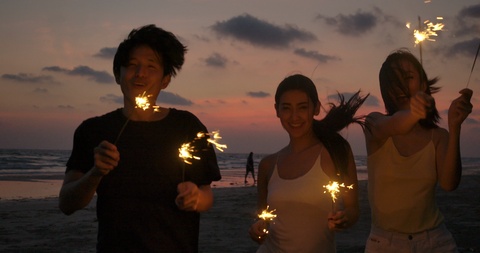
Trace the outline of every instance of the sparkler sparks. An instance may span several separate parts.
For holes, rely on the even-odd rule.
[[[220,151],[223,152],[226,147],[227,149],[227,145],[218,143],[218,140],[222,139],[222,138],[219,133],[219,131],[212,131],[212,133],[210,133],[198,132],[197,135],[192,142],[184,143],[183,143],[179,149],[179,157],[183,159],[184,163],[188,164],[192,164],[191,159],[201,160],[200,159],[200,157],[195,156],[192,154],[199,151],[195,145],[195,142],[205,138],[209,137],[206,139],[208,143],[212,145]]]
[[[193,159],[200,160],[200,157],[195,156],[192,154],[195,150],[195,147],[190,144],[192,143],[184,143],[179,149],[179,157],[183,159],[184,161],[184,163],[191,164],[193,163],[188,159]]]
[[[418,29],[420,30],[415,29],[414,32],[415,44],[418,44],[426,40],[430,41],[434,41],[436,40],[431,37],[435,37],[438,36],[437,31],[442,31],[444,27],[444,23],[437,23],[435,24],[427,20],[423,23],[426,25],[423,29]],[[444,19],[441,17],[437,17],[437,19]]]
[[[136,104],[135,108],[140,108],[144,110],[144,111],[148,109],[151,105],[148,98],[152,96],[153,95],[148,95],[147,96],[146,91],[144,91],[143,94],[139,95],[136,97],[135,98],[135,104]],[[130,115],[122,127],[114,143],[114,145],[116,145],[118,141],[126,126],[130,120],[131,119],[131,115]],[[155,106],[152,106],[154,112],[159,112],[159,106],[153,105]]]
[[[277,210],[275,209],[268,211],[269,207],[268,205],[266,209],[261,212],[263,213],[258,214],[258,218],[259,218],[265,221],[272,221],[277,215],[273,213]]]
[[[198,140],[206,139],[207,142],[212,145],[220,151],[223,152],[227,145],[218,143],[218,140],[222,139],[218,131],[213,131],[210,133],[198,132],[195,138],[191,142],[183,143],[179,149],[179,157],[183,159],[182,174],[182,181],[184,181],[185,173],[185,164],[191,165],[193,159],[198,160],[202,159],[200,157],[193,155],[200,150],[195,146],[195,142],[200,141]]]
[[[263,220],[267,223],[267,227],[264,228],[263,231],[265,234],[269,234],[268,227],[269,222],[273,221],[277,216],[277,215],[273,213],[277,210],[275,209],[269,211],[269,206],[267,206],[265,210],[262,211],[262,213],[258,214],[258,218]]]
[[[140,108],[144,110],[144,111],[150,108],[151,105],[148,98],[152,96],[153,95],[148,94],[147,96],[146,91],[144,91],[143,94],[140,95],[135,98],[136,107],[134,108]],[[159,112],[159,106],[155,105],[152,106],[154,112]]]
[[[334,206],[337,198],[337,194],[340,193],[340,188],[354,189],[353,188],[353,184],[351,185],[346,185],[343,183],[341,183],[341,184],[335,181],[329,181],[329,184],[323,186],[326,190],[325,189],[324,193],[330,193],[332,200],[332,210],[334,210]]]
[[[418,17],[418,30],[414,28],[413,36],[414,34],[415,41],[415,45],[419,45],[420,59],[421,64],[423,62],[422,55],[422,44],[425,40],[430,41],[434,41],[436,40],[431,37],[435,37],[438,36],[438,31],[442,31],[445,25],[442,23],[438,23],[434,24],[434,23],[428,20],[426,20],[423,22],[425,26],[423,28],[421,24],[421,19],[422,18]],[[410,30],[411,24],[411,23],[407,23],[406,25]],[[436,17],[437,20],[443,20],[443,17]]]

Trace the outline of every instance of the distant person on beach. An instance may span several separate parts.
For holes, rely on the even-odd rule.
[[[61,211],[68,215],[87,206],[97,193],[97,215],[98,221],[97,252],[198,252],[199,224],[200,213],[207,210],[213,205],[213,194],[209,183],[221,179],[214,149],[204,140],[197,143],[198,149],[203,151],[194,154],[201,158],[188,165],[179,157],[179,149],[183,143],[194,139],[199,131],[207,133],[206,127],[190,112],[167,108],[159,108],[158,113],[153,107],[145,108],[136,108],[136,97],[145,92],[148,96],[149,103],[154,104],[161,90],[167,88],[171,80],[182,67],[186,48],[173,34],[153,25],[147,25],[131,31],[127,38],[119,44],[113,63],[114,76],[122,91],[124,107],[100,116],[85,120],[75,131],[72,153],[68,161],[63,185],[60,191],[59,204]]]
[[[392,53],[387,57],[380,70],[379,77],[381,94],[386,108],[386,114],[373,112],[368,115],[364,131],[366,140],[368,177],[368,193],[372,219],[371,231],[366,244],[366,253],[379,252],[458,252],[455,240],[445,226],[444,218],[435,201],[436,184],[447,191],[456,190],[461,178],[462,168],[459,143],[461,126],[472,110],[471,98],[473,90],[461,89],[459,97],[453,100],[448,111],[448,131],[436,125],[440,119],[432,94],[440,89],[434,86],[438,79],[429,79],[421,63],[407,50],[401,49]]]
[[[254,169],[253,152],[250,152],[248,157],[247,160],[246,167],[245,182],[246,185],[247,181],[247,177],[249,173],[251,173],[254,181],[254,185],[256,182]]]
[[[361,122],[354,115],[366,98],[361,98],[358,91],[347,103],[340,95],[340,105],[332,107],[323,120],[315,120],[315,116],[319,115],[321,106],[315,85],[310,79],[299,74],[286,77],[279,85],[275,95],[275,104],[276,114],[290,139],[288,145],[276,153],[263,158],[259,164],[258,185],[258,214],[266,209],[275,211],[276,219],[268,224],[261,219],[251,225],[249,232],[252,239],[260,244],[257,252],[336,252],[334,232],[351,226],[358,220],[359,210],[356,168],[353,155],[349,144],[338,132],[353,122]],[[355,186],[346,192],[342,188],[334,206],[330,194],[324,192],[322,185],[328,185],[330,180]]]

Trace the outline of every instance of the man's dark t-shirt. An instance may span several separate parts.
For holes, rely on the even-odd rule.
[[[97,252],[198,252],[199,213],[180,211],[174,201],[177,195],[177,186],[182,180],[191,181],[198,185],[207,185],[221,178],[214,150],[205,140],[195,142],[197,153],[201,160],[193,160],[193,165],[185,164],[178,154],[182,144],[194,140],[198,132],[208,133],[206,127],[192,114],[186,111],[170,109],[169,113],[163,120],[150,122],[129,121],[116,144],[120,155],[119,165],[103,178],[97,190],[97,214],[99,227],[98,234]],[[113,143],[127,120],[120,109],[101,116],[85,120],[75,131],[72,153],[67,163],[67,170],[78,170],[85,173],[93,167],[93,150],[103,139]]]

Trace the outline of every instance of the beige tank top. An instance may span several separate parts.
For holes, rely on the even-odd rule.
[[[373,154],[368,156],[367,162],[368,174],[368,193],[372,217],[372,224],[384,230],[393,231],[403,233],[416,233],[437,227],[444,219],[437,206],[435,199],[435,191],[437,180],[435,153],[435,147],[432,140],[422,149],[413,155],[407,156],[402,156],[396,148],[392,138],[388,138],[382,147]]]
[[[323,252],[328,253],[335,252],[335,246],[334,233],[328,229],[327,219],[329,211],[332,211],[332,202],[329,194],[325,194],[323,186],[329,183],[329,178],[323,171],[320,164],[320,155],[316,160],[312,168],[304,175],[295,179],[283,179],[279,177],[276,164],[268,185],[268,194],[267,201],[270,210],[276,209],[277,218],[270,224],[269,233],[265,241],[259,248],[257,253],[272,252],[276,253],[283,252],[300,252],[305,253],[310,252],[314,253]]]

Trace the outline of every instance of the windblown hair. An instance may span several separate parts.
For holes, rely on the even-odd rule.
[[[313,130],[315,134],[329,152],[334,163],[337,173],[341,178],[347,174],[348,162],[347,158],[351,149],[349,144],[339,132],[351,124],[356,123],[365,128],[364,120],[365,116],[354,117],[357,111],[367,98],[369,94],[363,97],[360,96],[360,91],[358,91],[346,102],[344,96],[338,93],[339,101],[338,105],[329,102],[330,109],[322,120],[314,120],[313,125]],[[315,85],[312,80],[305,76],[299,74],[295,74],[284,79],[278,86],[275,96],[275,102],[277,106],[280,102],[281,96],[286,92],[292,90],[299,90],[306,93],[315,106],[320,103]]]
[[[184,54],[186,53],[187,49],[176,37],[173,33],[164,30],[152,24],[150,24],[131,31],[126,39],[119,45],[113,61],[113,71],[117,80],[120,75],[120,67],[128,65],[130,54],[134,48],[145,45],[151,48],[160,58],[162,60],[164,75],[171,75],[173,78],[181,68],[184,63]]]
[[[392,115],[398,111],[399,109],[396,102],[396,98],[399,92],[401,92],[408,98],[410,98],[410,94],[408,84],[406,84],[402,76],[403,76],[405,71],[401,66],[401,62],[406,61],[411,63],[420,75],[420,79],[421,83],[425,83],[427,87],[424,92],[429,95],[431,95],[439,91],[441,88],[433,86],[440,80],[436,77],[432,79],[428,79],[427,75],[422,65],[412,53],[406,49],[399,49],[390,54],[382,65],[379,74],[379,78],[381,94],[384,102],[387,114]],[[427,128],[437,128],[440,117],[438,111],[435,106],[434,106],[428,114],[426,118],[419,121],[420,125]]]

